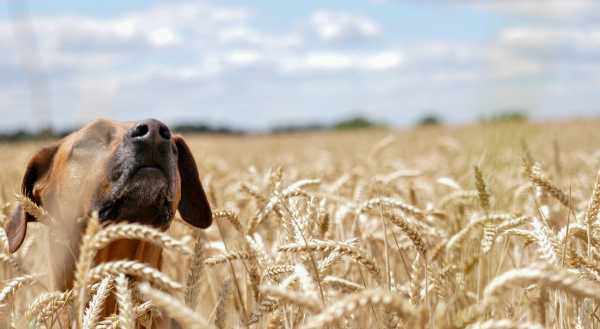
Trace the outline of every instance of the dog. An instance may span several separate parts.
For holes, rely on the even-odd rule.
[[[29,161],[22,180],[21,193],[46,210],[64,229],[71,238],[69,247],[50,239],[51,289],[63,291],[73,288],[76,261],[79,257],[79,246],[85,227],[79,220],[97,212],[100,222],[135,222],[149,225],[164,231],[168,229],[178,209],[183,220],[197,228],[208,228],[212,221],[212,212],[200,180],[195,160],[182,136],[172,134],[166,125],[154,118],[141,121],[121,123],[107,120],[96,120],[54,144],[39,151]],[[98,252],[95,263],[122,259],[137,260],[160,270],[162,263],[161,248],[138,240],[117,240]],[[27,223],[36,220],[19,205],[5,224],[10,253],[17,251],[26,236]],[[67,317],[64,311],[59,320],[61,328],[68,328]],[[115,310],[115,300],[107,300],[105,311]]]

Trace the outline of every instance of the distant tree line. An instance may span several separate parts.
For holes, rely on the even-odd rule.
[[[384,125],[376,124],[363,117],[354,117],[331,125],[316,124],[294,125],[276,127],[270,130],[271,133],[278,133],[302,131],[355,129],[359,129],[379,127],[385,127]],[[249,132],[237,129],[233,129],[225,126],[213,126],[205,124],[188,124],[171,125],[171,129],[174,133],[191,134],[219,134],[240,135],[249,133]],[[66,136],[76,130],[71,130],[57,131],[49,129],[45,129],[39,132],[34,133],[23,130],[11,133],[0,133],[0,141],[7,142],[13,141],[32,140],[59,139]]]
[[[280,133],[310,131],[329,130],[365,129],[372,128],[383,128],[387,125],[376,123],[362,116],[355,116],[330,125],[314,123],[278,126],[270,130],[271,133]],[[238,129],[234,129],[224,126],[213,126],[205,124],[188,124],[171,125],[171,129],[174,133],[191,134],[219,134],[240,135],[249,133],[250,132]],[[28,140],[61,139],[75,130],[68,130],[58,131],[46,129],[36,133],[28,132],[23,130],[11,133],[0,133],[0,142]],[[513,110],[502,113],[481,121],[482,123],[517,122],[527,121],[527,116],[518,110]],[[419,126],[434,126],[442,124],[442,121],[434,114],[425,116],[416,124]]]

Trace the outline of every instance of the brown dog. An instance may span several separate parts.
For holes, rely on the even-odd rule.
[[[164,230],[168,229],[177,209],[185,221],[198,228],[208,228],[212,221],[211,210],[201,184],[195,161],[183,138],[172,134],[164,124],[153,118],[136,123],[130,122],[125,123],[103,120],[98,120],[71,134],[55,144],[43,149],[34,155],[29,162],[22,181],[22,193],[47,210],[52,217],[64,226],[71,238],[70,248],[52,240],[50,247],[50,261],[53,269],[51,289],[64,291],[73,287],[75,266],[84,225],[78,224],[78,219],[87,217],[94,211],[98,211],[100,222],[138,222]],[[138,260],[159,269],[162,265],[161,248],[136,240],[118,240],[99,252],[95,263],[121,259]],[[19,206],[5,225],[11,252],[15,252],[23,242],[27,228],[27,222],[36,220]],[[106,305],[108,310],[114,308],[114,300]],[[63,329],[67,323],[61,323]]]

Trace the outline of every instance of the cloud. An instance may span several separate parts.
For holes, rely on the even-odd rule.
[[[319,39],[327,43],[334,44],[340,44],[367,41],[372,40],[380,36],[382,32],[380,26],[375,22],[357,14],[342,12],[336,13],[324,10],[320,10],[313,13],[306,24],[307,28],[315,33]]]
[[[40,47],[52,90],[53,120],[59,127],[75,126],[100,117],[127,120],[154,117],[173,122],[203,121],[209,123],[225,123],[252,129],[266,129],[277,123],[294,121],[331,122],[353,110],[362,109],[374,118],[389,119],[392,125],[407,125],[418,120],[420,111],[433,109],[452,122],[477,119],[482,109],[493,111],[516,107],[558,112],[575,94],[583,112],[592,111],[600,100],[600,29],[592,24],[557,25],[544,21],[524,21],[502,27],[494,38],[482,43],[439,40],[408,43],[371,41],[389,38],[388,32],[375,20],[356,13],[318,10],[279,30],[253,28],[251,10],[198,2],[194,3],[167,3],[113,17],[103,18],[70,15],[36,16],[34,20]],[[0,125],[0,131],[9,126],[31,126],[30,99],[9,22],[0,20],[0,116],[10,118]],[[498,12],[524,12],[526,8],[511,0],[505,7],[493,9],[505,2],[491,0],[487,2],[454,0],[453,4]]]
[[[503,14],[514,15],[526,18],[544,21],[556,21],[575,20],[591,22],[595,22],[600,12],[600,3],[595,0],[425,0],[418,3],[428,3],[439,4],[452,7],[467,8],[489,12],[496,14]],[[395,2],[414,3],[414,0],[371,0],[374,2]]]

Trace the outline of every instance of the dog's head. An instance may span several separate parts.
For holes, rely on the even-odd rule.
[[[147,119],[137,123],[129,122],[125,123],[103,120],[98,120],[71,134],[59,142],[36,153],[28,163],[22,182],[21,192],[39,205],[47,209],[50,215],[59,220],[71,231],[75,230],[77,219],[88,216],[94,211],[98,212],[100,221],[137,222],[167,230],[177,210],[185,221],[196,227],[208,228],[212,221],[211,210],[201,184],[195,161],[183,138],[172,134],[162,122],[152,119]],[[16,251],[24,240],[28,221],[35,221],[34,217],[25,212],[19,205],[5,225],[10,252]]]

